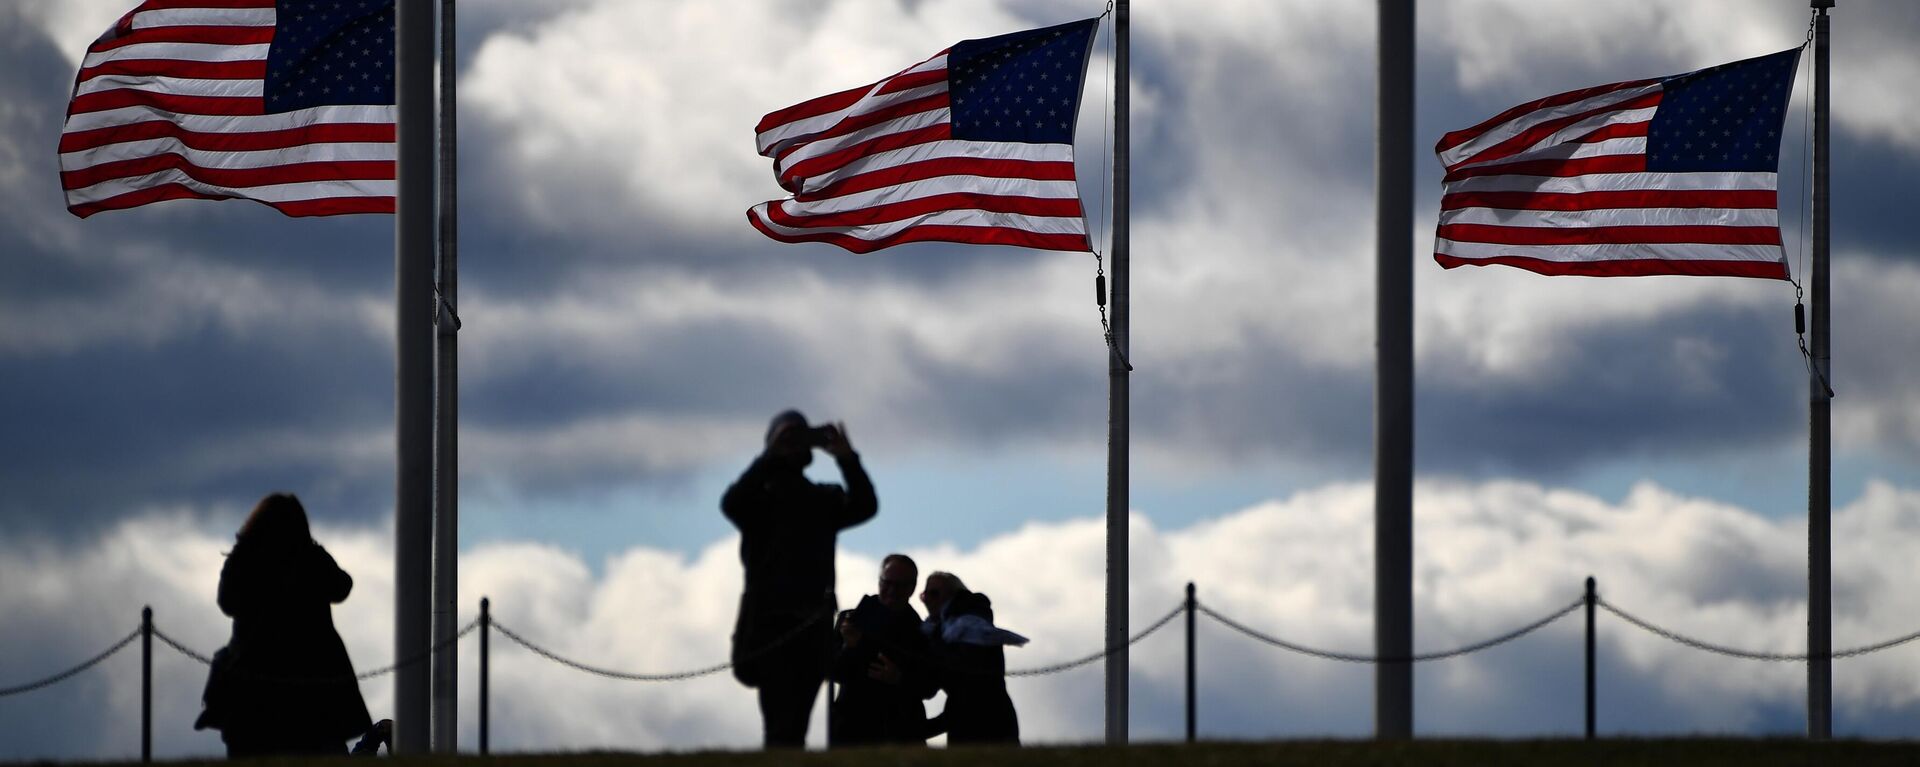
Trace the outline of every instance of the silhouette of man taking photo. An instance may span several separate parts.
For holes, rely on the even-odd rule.
[[[746,575],[732,643],[733,671],[739,682],[757,689],[766,748],[802,748],[814,702],[834,650],[833,625],[828,619],[837,608],[832,596],[837,532],[865,522],[877,513],[877,497],[842,424],[810,426],[802,413],[790,409],[772,418],[765,440],[765,449],[721,498],[722,511],[741,533],[740,555]],[[812,482],[804,473],[816,448],[834,457],[846,486]]]

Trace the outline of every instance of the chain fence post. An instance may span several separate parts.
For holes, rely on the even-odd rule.
[[[1186,742],[1192,744],[1196,742],[1196,625],[1195,617],[1196,591],[1194,582],[1189,582],[1186,587],[1185,613],[1186,633]]]
[[[141,628],[142,642],[142,692],[141,735],[142,763],[152,762],[151,736],[152,690],[152,658],[153,612],[150,605],[143,607]]]
[[[479,641],[478,720],[479,724],[478,745],[478,753],[486,756],[489,752],[489,634],[491,622],[489,598],[481,597],[479,612]]]
[[[1596,660],[1595,655],[1596,637],[1595,622],[1597,595],[1595,578],[1589,575],[1586,579],[1585,608],[1586,627],[1585,638],[1585,739],[1592,742],[1596,737],[1596,683],[1595,676]]]

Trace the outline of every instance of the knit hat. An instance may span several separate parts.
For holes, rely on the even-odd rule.
[[[799,411],[795,409],[788,409],[774,416],[769,424],[765,439],[770,444],[776,431],[783,425],[791,424],[803,429],[807,427],[808,422],[805,416]]]

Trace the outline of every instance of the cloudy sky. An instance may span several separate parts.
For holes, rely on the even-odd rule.
[[[879,556],[899,549],[994,596],[1003,623],[1035,638],[1008,661],[1026,667],[1084,654],[1101,641],[1106,373],[1087,255],[919,244],[858,257],[825,245],[778,245],[746,226],[743,210],[780,193],[751,139],[760,114],[888,74],[958,40],[1097,15],[1104,4],[1006,0],[466,0],[460,14],[463,611],[489,595],[501,622],[594,664],[637,671],[677,670],[722,661],[741,574],[717,497],[755,452],[767,418],[786,406],[847,423],[883,497],[880,518],[841,537],[840,593],[868,592]],[[0,619],[0,687],[50,674],[123,637],[150,603],[162,628],[205,652],[223,643],[229,626],[211,602],[222,556],[245,509],[271,489],[299,493],[358,588],[334,613],[359,668],[392,660],[392,219],[289,219],[251,202],[172,202],[80,220],[63,211],[54,149],[80,53],[132,0],[14,0],[0,5]],[[1709,278],[1555,279],[1507,269],[1440,270],[1429,258],[1441,174],[1430,143],[1518,102],[1587,85],[1669,74],[1798,46],[1807,28],[1804,2],[1446,0],[1419,9],[1416,238],[1416,647],[1436,650],[1501,632],[1571,602],[1590,573],[1610,599],[1650,619],[1722,644],[1780,652],[1804,651],[1807,386],[1784,282]],[[1371,2],[1139,0],[1133,12],[1133,614],[1138,627],[1169,610],[1189,579],[1209,604],[1271,633],[1325,648],[1366,653],[1371,639],[1372,133],[1374,18]],[[1920,269],[1904,180],[1920,174],[1919,5],[1853,0],[1834,16],[1834,643],[1846,648],[1920,630],[1908,535],[1920,533],[1920,390],[1906,384],[1920,351]],[[744,747],[759,740],[752,695],[723,675],[670,688],[589,678],[496,642],[493,743],[505,749]],[[1706,657],[1602,616],[1600,728],[1610,733],[1797,733],[1804,725],[1803,667]],[[1365,736],[1371,728],[1371,670],[1280,653],[1202,622],[1200,729],[1214,737]],[[1418,670],[1416,728],[1421,734],[1570,735],[1581,727],[1578,622],[1568,619],[1518,643]],[[0,759],[121,757],[138,752],[138,663],[129,652],[61,686],[0,700]],[[1836,732],[1877,738],[1920,735],[1920,675],[1911,646],[1835,663]],[[1093,741],[1102,732],[1098,670],[1012,682],[1029,741]],[[1132,728],[1141,739],[1180,734],[1179,635],[1151,637],[1134,654]],[[156,750],[166,755],[219,753],[218,737],[189,730],[205,669],[161,648],[156,657]],[[1803,93],[1796,94],[1782,153],[1782,220],[1796,276],[1801,266]],[[1102,104],[1112,84],[1093,76],[1079,127],[1083,197],[1101,209]],[[390,676],[363,687],[376,718],[392,712]],[[463,677],[462,743],[476,742],[472,674]]]

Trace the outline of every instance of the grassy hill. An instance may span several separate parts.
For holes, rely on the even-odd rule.
[[[491,767],[749,767],[845,765],[849,767],[960,767],[966,765],[1069,767],[1116,765],[1146,767],[1367,767],[1397,765],[1500,767],[1507,765],[1553,765],[1557,767],[1636,765],[1698,765],[1708,767],[1767,767],[1793,765],[1920,765],[1920,742],[1879,742],[1849,741],[1813,743],[1795,739],[1607,739],[1591,743],[1565,740],[1422,740],[1404,743],[1378,743],[1370,741],[1304,741],[1141,745],[1122,748],[1094,746],[962,750],[882,749],[806,753],[710,752],[674,754],[599,753],[402,758],[383,761],[389,767],[444,767],[481,764]],[[261,764],[339,767],[356,762],[333,759],[284,759]]]

